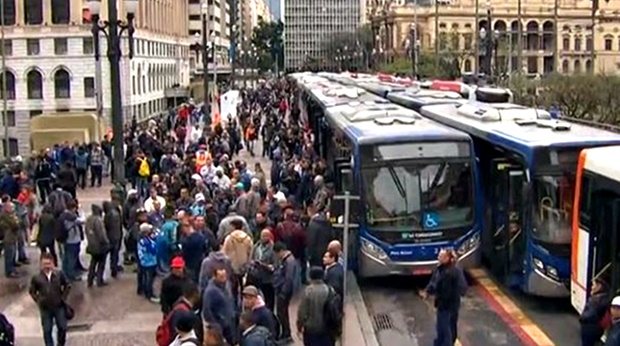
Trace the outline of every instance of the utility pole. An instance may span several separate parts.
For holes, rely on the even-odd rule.
[[[238,0],[230,0],[231,17],[230,20],[230,52],[231,70],[230,79],[231,83],[231,87],[234,88],[236,67],[236,56],[237,32],[238,24],[237,26],[238,16]]]
[[[332,225],[336,228],[343,228],[343,241],[342,245],[343,259],[344,264],[343,267],[344,274],[343,293],[343,307],[346,303],[346,300],[348,300],[347,287],[347,278],[349,253],[350,245],[349,246],[350,240],[350,230],[360,227],[358,226],[360,225],[350,222],[351,212],[350,207],[351,201],[356,200],[360,200],[360,197],[351,195],[349,191],[345,191],[343,195],[337,196],[333,196],[335,200],[344,200],[344,213],[342,223]],[[344,345],[344,340],[341,340],[342,344]]]
[[[10,156],[10,143],[8,117],[7,85],[6,76],[7,76],[6,69],[5,34],[5,0],[0,0],[0,12],[1,36],[0,40],[2,45],[2,55],[1,59],[2,69],[2,83],[3,109],[2,113],[3,117],[4,133],[4,155],[7,160]]]
[[[558,70],[559,54],[559,42],[558,38],[559,32],[558,26],[559,22],[559,0],[555,0],[554,5],[554,17],[553,40],[553,71],[555,74]]]
[[[518,30],[517,45],[517,71],[520,76],[522,73],[522,66],[523,68],[522,57],[523,46],[522,42],[523,38],[523,33],[522,20],[523,22],[522,13],[522,0],[517,0],[517,17],[518,25],[517,32]]]
[[[412,46],[413,63],[414,75],[413,77],[417,80],[418,70],[419,55],[418,49],[419,51],[418,42],[418,18],[417,14],[418,0],[414,0],[414,32]]]
[[[475,31],[473,35],[474,47],[475,51],[474,72],[474,80],[477,81],[479,74],[480,47],[479,32],[480,31],[479,24],[479,0],[475,0],[474,10],[475,12],[475,26],[474,24]]]
[[[435,2],[435,72],[437,72],[439,68],[439,15],[439,4],[438,0],[434,0]]]
[[[594,72],[595,68],[596,51],[595,46],[596,46],[595,42],[595,33],[596,17],[599,7],[599,0],[592,0],[591,23],[591,37],[592,45],[590,51],[591,71]]]

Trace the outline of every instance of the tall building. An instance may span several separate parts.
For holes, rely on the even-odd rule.
[[[271,22],[271,15],[269,9],[267,5],[266,0],[251,0],[252,16],[252,26],[254,27],[258,26],[259,20],[261,19],[266,22]]]
[[[197,38],[200,44],[201,40],[202,30],[202,3],[207,1],[208,7],[208,15],[207,22],[209,41],[215,44],[216,50],[216,63],[220,66],[229,64],[228,51],[230,44],[230,6],[228,0],[217,0],[213,1],[201,0],[189,0],[189,36],[194,44]],[[201,74],[203,69],[202,58],[201,52],[192,52],[190,60],[191,71]]]
[[[284,15],[285,69],[300,69],[309,57],[316,59],[327,59],[330,53],[325,47],[337,35],[344,33],[354,33],[360,28],[364,14],[364,7],[361,0],[344,0],[336,1],[322,0],[287,0],[284,4]]]
[[[9,140],[8,154],[30,154],[32,138],[55,131],[50,128],[31,133],[31,119],[41,116],[47,118],[78,113],[95,114],[98,108],[97,92],[100,88],[103,104],[101,121],[107,121],[111,105],[109,64],[106,56],[107,46],[105,36],[100,35],[101,69],[97,68],[94,58],[94,48],[89,11],[85,0],[4,0],[3,27],[5,38],[2,46],[7,68],[2,76],[6,81],[7,121]],[[128,41],[125,33],[122,43],[121,78],[124,116],[127,121],[134,115],[139,121],[163,111],[167,108],[164,90],[175,84],[187,85],[189,81],[187,30],[187,4],[173,0],[140,0],[138,10],[135,15],[134,58],[130,61],[128,57]],[[101,20],[107,19],[107,0],[103,0],[101,6]],[[119,18],[126,18],[123,1],[119,1]],[[53,124],[60,128],[68,127],[72,124]],[[4,133],[4,128],[0,128],[0,133]]]
[[[493,60],[495,67],[505,71],[521,71],[530,76],[541,76],[555,71],[565,73],[583,72],[594,69],[597,73],[617,74],[620,70],[620,30],[618,26],[620,3],[600,1],[600,8],[592,25],[592,0],[530,0],[522,2],[522,9],[519,15],[517,1],[492,0],[488,1],[462,0],[440,0],[437,16],[433,0],[402,0],[393,2],[384,0],[369,9],[371,25],[375,39],[375,51],[380,59],[388,61],[399,55],[403,55],[412,31],[412,23],[417,22],[419,44],[422,51],[435,52],[435,42],[441,51],[458,51],[462,62],[461,67],[464,72],[473,72],[476,67],[476,50],[480,60],[484,59],[485,41],[480,38],[480,28],[493,29],[493,39],[497,44]],[[519,47],[519,16],[521,20],[523,36]],[[476,25],[476,2],[478,2],[478,25]]]

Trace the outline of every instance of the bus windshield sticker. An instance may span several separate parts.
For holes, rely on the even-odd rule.
[[[439,216],[437,213],[431,212],[425,212],[423,217],[424,223],[424,227],[427,229],[433,229],[438,227],[439,225]]]

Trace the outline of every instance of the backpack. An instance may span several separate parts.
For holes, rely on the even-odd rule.
[[[168,346],[172,341],[172,331],[171,320],[175,312],[180,311],[190,311],[190,308],[184,303],[180,303],[173,307],[173,309],[168,313],[161,323],[157,328],[156,333],[156,342],[158,346]]]
[[[9,322],[7,318],[4,314],[0,313],[0,345],[5,346],[11,346],[15,345],[15,330],[13,325]]]
[[[201,341],[197,338],[189,338],[191,339],[183,340],[180,344],[180,345],[184,345],[188,343],[198,346],[202,346],[202,345]]]
[[[150,176],[150,167],[146,158],[139,159],[140,161],[140,163],[138,173],[141,177],[146,177]]]
[[[329,290],[327,299],[324,306],[323,312],[324,324],[327,328],[327,332],[334,336],[339,336],[342,332],[342,327],[343,315],[341,301],[340,297],[331,286],[327,286]]]

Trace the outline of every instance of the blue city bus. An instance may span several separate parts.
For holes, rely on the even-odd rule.
[[[426,105],[420,109],[423,116],[468,134],[472,137],[483,189],[484,209],[483,233],[481,239],[482,261],[494,275],[508,286],[518,288],[530,294],[545,297],[568,297],[570,293],[570,265],[572,212],[576,168],[580,151],[585,148],[620,144],[620,134],[584,125],[553,119],[547,111],[511,104],[509,92],[505,94],[505,102],[499,102],[496,88],[491,96],[483,95],[488,89],[475,89],[476,99],[494,99],[496,103],[486,103],[473,101],[457,104]]]
[[[459,253],[461,266],[468,268],[479,265],[479,243],[482,215],[480,205],[477,174],[471,137],[466,134],[421,117],[418,113],[399,106],[356,87],[346,86],[307,73],[291,75],[300,90],[300,103],[305,109],[300,112],[307,114],[309,125],[313,129],[318,152],[329,165],[328,174],[333,182],[336,195],[342,195],[346,191],[361,198],[352,208],[353,219],[359,224],[353,244],[349,244],[349,263],[361,277],[376,277],[392,275],[427,275],[436,267],[438,251],[443,248],[452,248]],[[343,214],[330,215],[334,219]]]

